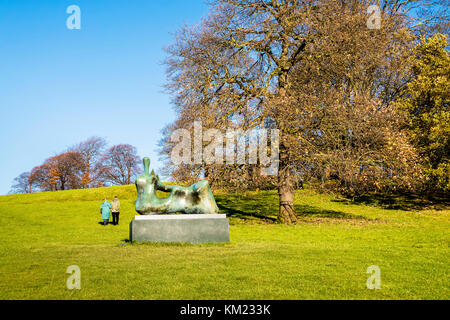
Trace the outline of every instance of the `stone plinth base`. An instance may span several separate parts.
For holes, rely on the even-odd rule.
[[[157,215],[135,216],[135,218],[130,224],[130,240],[140,242],[172,242],[191,243],[195,244],[200,243],[216,243],[229,242],[229,223],[225,214],[203,214],[193,215],[183,214],[181,215]]]

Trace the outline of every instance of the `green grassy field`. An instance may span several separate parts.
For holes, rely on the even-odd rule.
[[[198,245],[178,244],[132,244],[128,242],[129,223],[134,216],[135,186],[119,187],[0,197],[0,299],[449,299],[449,237],[450,223],[448,206],[433,207],[423,201],[410,199],[365,199],[358,203],[306,190],[296,192],[296,210],[300,222],[294,226],[276,225],[274,221],[277,209],[277,197],[275,192],[251,192],[243,196],[216,192],[216,199],[220,209],[230,218],[230,243]],[[99,207],[104,196],[111,197],[118,194],[122,203],[120,226],[100,226]],[[71,265],[78,265],[81,270],[81,290],[67,290],[66,285],[66,268]],[[381,290],[368,290],[365,284],[370,275],[365,272],[370,265],[377,265],[381,270]]]

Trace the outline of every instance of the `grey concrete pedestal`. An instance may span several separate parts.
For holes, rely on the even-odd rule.
[[[229,223],[225,214],[203,214],[193,215],[183,214],[181,215],[157,215],[135,216],[135,218],[130,224],[130,240],[140,242],[174,242],[191,243],[195,244],[200,243],[216,243],[229,242]]]

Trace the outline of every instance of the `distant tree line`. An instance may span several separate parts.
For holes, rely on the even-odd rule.
[[[319,187],[352,196],[373,192],[419,191],[423,192],[450,191],[449,139],[450,121],[449,101],[450,83],[450,67],[447,37],[448,25],[448,7],[439,1],[402,0],[368,1],[349,0],[335,1],[259,0],[211,0],[210,14],[197,25],[184,27],[177,32],[173,45],[168,47],[167,69],[168,77],[167,89],[172,95],[177,119],[165,129],[160,152],[167,157],[167,174],[177,181],[193,181],[206,176],[214,186],[236,189],[277,188],[279,196],[279,221],[288,224],[296,220],[294,212],[294,189],[306,180]],[[195,121],[202,121],[204,128],[216,128],[225,132],[229,127],[245,130],[255,128],[280,129],[279,166],[278,178],[260,175],[260,165],[173,164],[169,156],[174,145],[171,134],[179,128],[191,129]],[[376,3],[380,14],[380,28],[369,28],[369,5]]]
[[[83,189],[101,187],[111,185],[127,185],[133,183],[132,178],[141,172],[140,164],[141,160],[137,153],[137,148],[128,144],[119,144],[108,148],[105,139],[98,137],[91,137],[85,141],[69,148],[63,152],[45,160],[43,164],[36,166],[30,171],[22,173],[14,179],[10,193],[28,193],[40,191],[52,191],[76,189]]]

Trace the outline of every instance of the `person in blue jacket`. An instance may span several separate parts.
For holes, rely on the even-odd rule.
[[[106,197],[105,200],[102,204],[100,208],[100,213],[101,211],[103,221],[103,225],[106,226],[108,223],[110,218],[112,206],[108,201]]]

